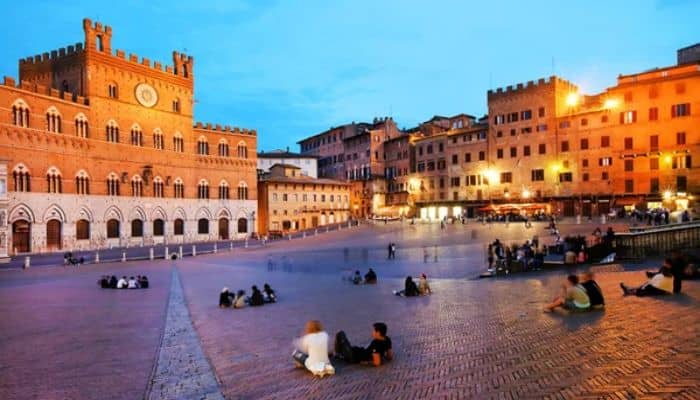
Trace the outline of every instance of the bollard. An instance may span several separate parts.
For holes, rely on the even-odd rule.
[[[314,234],[315,236],[318,235],[318,229],[315,229]]]
[[[326,227],[326,233],[330,232],[329,231],[329,227]]]
[[[95,256],[94,262],[96,263],[100,263],[100,261],[99,252],[97,252],[96,251]]]
[[[192,255],[193,257],[196,256],[196,245],[192,245]]]
[[[292,238],[291,234],[288,234],[288,239],[290,242]]]
[[[120,261],[125,262],[126,262],[126,252],[124,252],[126,251],[122,252],[122,260]]]
[[[581,216],[580,214],[576,216],[576,222],[579,226],[581,223]]]
[[[154,260],[154,250],[155,249],[151,248],[149,250],[149,260]]]
[[[244,242],[244,247],[247,248],[248,248],[248,239],[246,238]]]
[[[183,257],[183,247],[181,246],[179,246],[178,255],[179,259],[182,259]]]
[[[214,243],[213,252],[216,253],[218,252],[217,243]]]
[[[342,230],[342,224],[340,225],[338,225],[338,229],[339,231]]]
[[[234,247],[233,242],[230,242],[230,251],[234,251],[233,250]]]
[[[306,232],[302,232],[302,238],[305,238],[306,236]]]
[[[28,256],[26,256],[24,260],[23,268],[26,269],[30,268],[30,257]]]
[[[600,220],[602,225],[606,224],[606,216],[607,215],[603,214],[600,216]]]
[[[164,259],[166,259],[170,258],[169,250],[167,246],[165,246],[164,251]]]

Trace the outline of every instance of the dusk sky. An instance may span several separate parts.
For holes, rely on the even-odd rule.
[[[380,0],[328,1],[299,0],[291,1],[91,1],[22,1],[5,8],[4,27],[0,36],[1,74],[17,77],[17,59],[83,41],[81,18],[88,17],[113,27],[112,47],[170,65],[172,50],[185,51],[195,57],[195,120],[258,129],[259,150],[289,147],[298,151],[296,140],[351,121],[370,121],[376,116],[393,116],[400,127],[410,127],[435,115],[466,113],[481,117],[486,111],[486,90],[557,74],[580,85],[587,94],[613,85],[617,76],[675,63],[676,49],[700,42],[700,0],[579,1],[490,1],[484,2]]]

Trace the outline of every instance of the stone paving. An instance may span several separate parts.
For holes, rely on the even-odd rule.
[[[446,234],[434,226],[398,228],[389,224],[280,243],[261,249],[248,249],[169,262],[109,264],[76,270],[58,268],[0,273],[0,399],[49,398],[148,398],[150,373],[158,371],[149,395],[161,398],[205,398],[178,392],[157,392],[157,379],[164,374],[172,384],[193,387],[209,364],[225,399],[316,399],[589,398],[632,399],[655,398],[700,399],[700,313],[700,282],[684,282],[684,294],[662,298],[623,297],[617,283],[637,284],[645,280],[642,271],[606,272],[597,275],[608,304],[605,311],[571,315],[541,313],[542,306],[557,290],[566,271],[531,274],[492,280],[469,280],[484,263],[475,252],[496,235],[506,240],[518,240],[532,232],[479,227],[473,243],[471,231],[457,227]],[[320,379],[294,367],[290,357],[292,342],[308,319],[320,319],[331,335],[343,328],[354,344],[367,345],[373,321],[386,321],[395,347],[395,361],[378,368],[335,363],[337,375]],[[280,303],[239,310],[217,308],[220,287],[250,291],[250,286],[268,282],[278,291]],[[93,283],[103,271],[131,274],[148,273],[154,288],[144,291],[102,291]],[[405,299],[390,293],[401,286],[403,275],[425,271],[432,279],[433,297]],[[341,272],[351,266],[365,270],[368,264],[376,267],[381,282],[375,286],[354,286],[341,281]],[[190,321],[196,332],[171,336],[165,307],[181,328]],[[438,262],[422,263],[422,247],[437,244],[442,248]],[[399,243],[399,260],[387,261],[382,250],[389,240]],[[177,358],[198,366],[175,372],[167,362]],[[211,374],[203,373],[209,383],[201,385],[216,393]],[[82,351],[58,351],[68,344]],[[195,350],[178,350],[182,342]],[[197,352],[196,336],[204,354]],[[271,257],[274,267],[266,268]]]

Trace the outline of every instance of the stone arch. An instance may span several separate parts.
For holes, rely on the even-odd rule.
[[[134,206],[136,207],[132,208],[129,214],[129,219],[130,221],[134,219],[139,219],[144,222],[147,221],[146,214],[142,207],[140,206]]]
[[[137,123],[133,123],[130,129],[132,131],[137,131],[142,132],[141,126]]]
[[[109,119],[111,120],[108,120],[106,126],[109,127],[119,128],[119,127],[118,123],[113,119]]]
[[[123,213],[117,206],[111,205],[113,206],[108,207],[104,215],[104,221],[107,221],[111,219],[115,219],[121,222],[124,222],[124,218]]]
[[[12,171],[20,173],[18,172],[30,173],[30,171],[28,167],[23,163],[19,162],[21,163],[16,164]]]
[[[211,212],[208,208],[204,207],[200,207],[195,214],[195,219],[197,220],[203,218],[205,218],[209,220],[212,220],[212,216]]]
[[[46,114],[56,115],[58,116],[62,116],[59,110],[54,106],[50,106],[46,111]]]
[[[28,104],[24,99],[20,98],[18,98],[13,102],[11,107],[23,108],[28,110],[31,111],[31,109],[28,105]]]
[[[217,219],[222,218],[232,219],[231,218],[232,213],[225,207],[223,207],[219,209],[216,214],[217,215]]]
[[[160,206],[156,206],[151,213],[151,220],[161,219],[165,221],[167,221],[168,220],[166,211]]]
[[[174,220],[180,218],[178,219],[186,220],[187,218],[187,216],[185,211],[182,207],[178,207],[173,211],[172,215],[172,219]]]
[[[81,206],[79,210],[76,214],[75,220],[85,219],[91,222],[94,222],[94,217],[92,211],[86,206]]]
[[[43,214],[42,219],[45,223],[46,222],[52,219],[57,219],[62,222],[67,222],[66,215],[63,209],[58,205],[54,203],[47,207]]]
[[[12,208],[9,213],[8,224],[18,220],[26,220],[31,223],[35,223],[36,219],[34,214],[29,206],[23,203],[20,203]]]
[[[90,178],[89,174],[83,169],[81,169],[77,171],[75,175],[76,178]]]
[[[75,115],[74,120],[77,121],[83,121],[88,122],[88,120],[84,113],[80,112],[79,113]]]

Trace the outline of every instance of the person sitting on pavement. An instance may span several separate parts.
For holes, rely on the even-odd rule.
[[[304,367],[315,375],[321,377],[325,375],[333,375],[335,370],[330,361],[328,356],[329,344],[329,335],[324,331],[320,322],[316,320],[311,320],[306,323],[305,330],[303,336],[295,341],[295,349],[291,355],[299,367]]]
[[[353,284],[358,285],[362,283],[362,278],[359,270],[356,270],[354,275],[351,280]]]
[[[421,296],[430,295],[432,294],[432,291],[427,280],[427,275],[424,273],[422,273],[419,279],[418,287],[418,291]]]
[[[347,362],[354,363],[370,364],[376,367],[380,366],[384,363],[393,359],[392,341],[387,335],[387,325],[381,322],[373,323],[372,340],[370,345],[366,348],[351,345],[344,331],[339,331],[336,335],[334,348],[336,357],[341,358]]]
[[[276,295],[274,291],[267,282],[266,284],[265,282],[263,289],[264,301],[268,303],[275,303],[276,301]]]
[[[592,271],[587,271],[582,274],[580,279],[580,283],[585,290],[588,296],[590,301],[591,309],[598,309],[603,308],[605,304],[603,295],[601,289],[597,283],[594,279],[594,275]]]
[[[128,289],[137,289],[139,288],[138,283],[135,278],[136,277],[131,276],[128,281]]]
[[[219,298],[219,307],[222,308],[226,308],[231,307],[232,303],[232,298],[231,300],[232,295],[227,287],[224,287],[221,292]]]
[[[149,287],[149,282],[147,276],[143,275],[144,276],[141,276],[138,282],[139,282],[139,286],[144,289]]]
[[[102,288],[109,288],[109,276],[107,275],[102,275],[100,279],[98,281],[98,285]]]
[[[635,295],[640,297],[645,296],[655,296],[672,294],[673,290],[673,274],[667,259],[662,267],[659,273],[655,275],[649,280],[640,286],[635,288],[628,287],[623,283],[619,283],[624,295]]]
[[[579,278],[575,275],[569,275],[562,287],[562,292],[560,295],[553,299],[551,303],[544,307],[544,312],[552,312],[556,307],[561,307],[569,311],[584,311],[590,309],[590,300],[584,288],[579,283]]]
[[[252,294],[250,300],[250,305],[253,306],[260,306],[264,305],[264,298],[260,290],[255,285],[251,287],[252,291]]]
[[[372,268],[369,268],[368,272],[365,274],[364,278],[364,282],[367,284],[376,284],[377,282],[377,276],[375,272]]]
[[[395,291],[394,294],[398,296],[410,297],[414,297],[419,295],[418,287],[413,280],[412,276],[407,276],[405,280],[405,285],[404,289],[399,291]]]
[[[246,307],[247,303],[246,302],[245,290],[238,290],[237,294],[233,303],[233,308],[239,309],[242,308]]]
[[[125,275],[117,282],[117,288],[120,289],[126,289],[128,286],[128,282]]]
[[[117,287],[118,280],[116,276],[114,275],[112,275],[109,280],[109,288],[113,288],[116,289]]]

